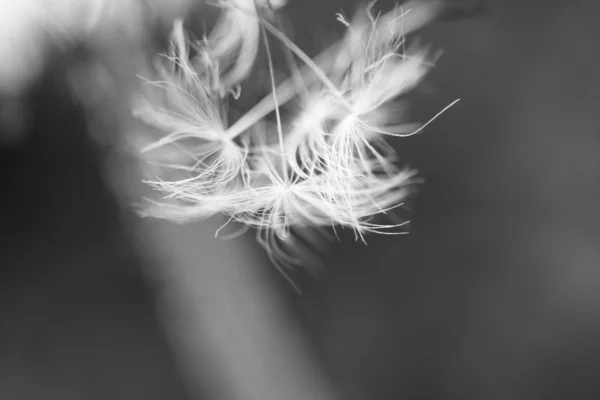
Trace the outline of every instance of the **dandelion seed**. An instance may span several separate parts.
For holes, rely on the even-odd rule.
[[[211,57],[219,61],[221,68],[228,71],[221,77],[221,83],[224,93],[242,82],[250,73],[258,52],[260,33],[260,26],[258,16],[258,7],[277,9],[285,5],[286,1],[273,1],[266,4],[268,0],[263,1],[249,0],[225,0],[220,2],[223,11],[210,34],[208,39]]]
[[[223,197],[222,193],[244,180],[247,147],[224,137],[226,116],[219,92],[218,77],[204,49],[196,48],[198,53],[193,60],[189,52],[189,40],[184,33],[182,21],[177,21],[174,27],[169,51],[156,65],[158,80],[145,80],[145,96],[138,98],[134,111],[138,119],[162,132],[167,132],[164,136],[142,147],[139,152],[148,162],[160,168],[161,176],[144,181],[149,185],[165,195],[165,200],[175,200],[180,206],[168,205],[166,214],[178,219],[180,215],[190,218],[202,218],[221,211]],[[171,155],[166,161],[164,155]]]
[[[240,83],[250,72],[258,52],[259,38],[259,25],[257,19],[252,14],[257,12],[254,0],[229,0],[221,3],[223,11],[208,39],[210,46],[210,55],[220,63],[221,68],[230,70],[220,79],[224,92]]]

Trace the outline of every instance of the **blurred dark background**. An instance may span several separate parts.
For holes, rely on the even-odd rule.
[[[302,296],[280,284],[332,380],[352,399],[600,399],[600,108],[600,30],[596,20],[600,7],[596,1],[489,0],[484,15],[437,22],[418,34],[445,53],[413,99],[412,119],[424,121],[458,97],[462,100],[418,136],[393,141],[404,162],[419,170],[425,181],[410,202],[410,236],[370,237],[367,246],[348,241],[333,248],[328,271],[302,283]],[[144,278],[144,255],[136,251],[130,235],[136,220],[121,208],[106,180],[107,150],[90,139],[83,111],[66,91],[60,65],[52,67],[32,91],[27,140],[20,144],[0,148],[0,399],[185,399],[184,386],[156,316],[156,296],[151,281]],[[295,38],[303,47],[316,46],[343,2],[292,1],[289,7]],[[202,258],[202,242],[198,246],[199,263],[216,263],[220,260]]]

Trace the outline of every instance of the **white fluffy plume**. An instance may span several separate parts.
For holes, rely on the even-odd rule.
[[[158,80],[147,81],[146,92],[135,106],[136,116],[164,135],[141,149],[146,161],[154,165],[152,178],[146,182],[163,194],[161,199],[152,199],[143,212],[149,215],[183,222],[222,213],[243,224],[257,229],[260,240],[275,263],[284,265],[296,262],[290,253],[291,229],[341,226],[353,229],[357,238],[363,239],[366,233],[396,233],[398,224],[377,223],[373,218],[400,205],[406,196],[415,173],[397,168],[393,150],[384,139],[388,136],[405,136],[419,130],[417,125],[400,122],[391,108],[397,97],[411,90],[425,75],[433,60],[427,48],[406,48],[402,20],[411,16],[400,7],[382,16],[373,16],[369,10],[351,22],[338,18],[348,27],[347,35],[335,46],[312,60],[263,17],[253,0],[234,0],[226,9],[213,32],[203,41],[189,41],[180,22],[173,29],[170,52],[162,57],[157,68]],[[232,125],[227,122],[227,103],[233,100],[227,90],[238,84],[249,72],[256,56],[261,36],[270,59],[267,30],[306,65],[294,71],[303,78],[276,86],[272,62],[269,58],[272,94]],[[295,112],[282,113],[281,105],[295,99]],[[234,65],[225,72],[219,70],[218,65]],[[265,117],[275,111],[276,124]]]

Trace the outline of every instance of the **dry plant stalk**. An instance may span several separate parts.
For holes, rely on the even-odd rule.
[[[156,65],[157,79],[145,80],[144,91],[134,106],[136,117],[165,135],[142,146],[141,152],[150,172],[146,183],[163,195],[158,199],[147,199],[140,212],[144,215],[180,222],[196,221],[220,213],[257,231],[259,240],[277,267],[300,263],[292,254],[293,242],[290,228],[350,227],[361,241],[367,233],[395,234],[400,224],[377,223],[373,217],[399,207],[407,195],[415,172],[396,167],[394,151],[385,139],[412,135],[422,128],[398,119],[396,99],[413,89],[422,79],[436,58],[427,48],[407,46],[405,35],[420,26],[404,22],[411,10],[398,7],[383,15],[373,15],[370,6],[350,22],[338,14],[338,20],[347,27],[347,34],[333,47],[312,60],[262,15],[254,0],[232,0],[223,3],[224,9],[214,31],[201,40],[190,40],[181,21],[176,22],[172,32],[169,51],[158,59]],[[240,84],[252,69],[262,34],[268,60],[273,93],[233,124],[229,124],[227,107],[239,92]],[[293,69],[296,75],[276,86],[268,34],[276,38],[303,63],[305,67]],[[295,112],[282,113],[282,104],[294,100]],[[275,114],[275,123],[267,119],[268,114]]]

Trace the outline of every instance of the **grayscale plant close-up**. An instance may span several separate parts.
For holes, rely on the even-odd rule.
[[[388,139],[416,134],[421,126],[405,120],[405,112],[397,100],[418,85],[437,59],[430,47],[410,43],[406,36],[433,15],[418,16],[411,22],[411,7],[398,6],[384,13],[372,10],[376,1],[358,10],[355,17],[348,21],[341,13],[333,16],[347,31],[337,42],[312,59],[276,27],[276,10],[249,0],[222,2],[222,14],[213,31],[200,38],[190,37],[182,20],[176,21],[171,33],[168,51],[154,60],[154,77],[144,77],[141,92],[133,106],[134,116],[152,131],[138,141],[142,162],[147,163],[145,182],[157,192],[139,205],[140,214],[184,223],[207,218],[220,213],[248,228],[256,228],[259,240],[275,264],[283,265],[303,263],[289,253],[293,245],[293,228],[350,228],[362,242],[367,233],[398,234],[406,222],[380,216],[401,206],[414,183],[415,171],[400,166]],[[265,47],[272,92],[231,124],[229,110],[236,102],[242,83],[255,65],[259,43]],[[287,79],[277,83],[271,49],[276,43],[290,53],[293,61]]]
[[[600,398],[600,152],[598,0],[0,0],[0,383],[0,400],[142,399],[147,400],[495,400],[595,400]]]

